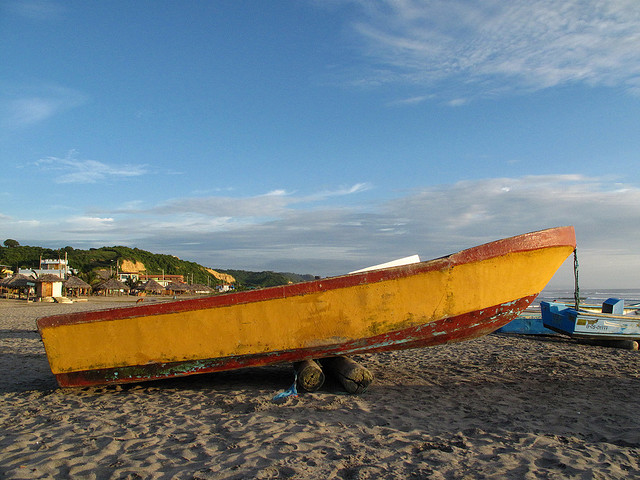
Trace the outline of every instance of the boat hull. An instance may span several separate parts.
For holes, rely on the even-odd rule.
[[[557,335],[557,332],[545,327],[541,316],[519,316],[496,331],[496,333],[530,335]]]
[[[600,313],[578,310],[565,305],[551,302],[541,302],[540,306],[543,320],[544,326],[558,332],[577,339],[590,340],[640,340],[640,317]]]
[[[47,317],[37,320],[52,371],[62,387],[131,382],[334,356],[427,346],[470,339],[492,332],[512,320],[531,303],[576,246],[573,227],[562,227],[500,240],[431,261],[284,286],[185,301]]]

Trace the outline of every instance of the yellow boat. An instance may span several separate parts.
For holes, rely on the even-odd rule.
[[[428,346],[471,339],[494,331],[513,319],[532,302],[575,248],[574,227],[559,227],[496,241],[434,260],[322,279],[309,282],[189,300],[45,317],[37,321],[52,372],[62,387],[134,382],[309,359]]]

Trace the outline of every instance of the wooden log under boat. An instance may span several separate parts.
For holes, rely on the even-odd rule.
[[[559,227],[500,240],[430,261],[276,287],[189,300],[45,317],[36,321],[52,371],[61,387],[133,382],[279,363],[292,363],[306,359],[429,346],[470,339],[493,332],[513,319],[532,302],[575,248],[574,227]]]
[[[355,394],[363,393],[368,389],[369,385],[373,382],[374,376],[368,369],[352,359],[344,356],[323,358],[321,362],[324,369],[336,379],[345,389],[348,393]]]
[[[294,363],[294,367],[296,374],[298,386],[305,391],[312,392],[316,391],[324,385],[325,376],[321,367],[312,359],[306,359],[302,361]]]

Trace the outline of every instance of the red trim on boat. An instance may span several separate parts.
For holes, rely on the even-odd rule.
[[[137,382],[242,368],[294,362],[310,358],[320,358],[339,355],[350,355],[430,346],[472,339],[492,332],[511,321],[535,299],[537,295],[532,295],[514,301],[453,317],[368,338],[356,340],[337,345],[267,353],[258,355],[251,355],[179,362],[152,364],[74,372],[55,375],[60,387],[73,387]]]
[[[535,250],[556,246],[576,246],[574,227],[569,226],[549,229],[500,240],[475,247],[437,259],[419,263],[383,269],[289,285],[208,297],[155,304],[51,316],[38,319],[37,324],[41,334],[43,328],[97,321],[111,320],[181,312],[234,305],[302,295],[364,284],[374,283],[413,275],[420,273],[448,268],[458,265],[494,258],[509,253]]]

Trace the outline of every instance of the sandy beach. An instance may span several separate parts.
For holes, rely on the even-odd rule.
[[[88,479],[234,479],[257,478],[325,479],[427,478],[431,479],[516,478],[565,478],[594,479],[631,478],[640,475],[640,428],[637,414],[640,410],[640,352],[582,345],[561,337],[529,337],[494,334],[472,341],[426,349],[357,356],[376,376],[376,381],[363,395],[347,395],[330,381],[322,390],[275,402],[272,397],[292,385],[294,372],[288,364],[123,386],[59,390],[51,373],[34,321],[40,316],[121,306],[129,299],[91,301],[71,304],[42,304],[0,300],[0,477],[15,479],[61,478]]]

